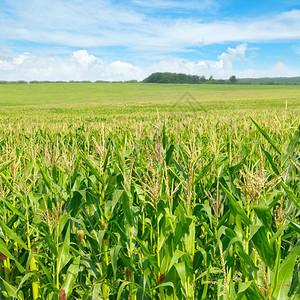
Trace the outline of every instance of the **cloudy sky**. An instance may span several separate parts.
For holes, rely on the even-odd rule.
[[[40,0],[0,0],[0,80],[116,80],[142,79],[153,72],[160,71],[178,72],[225,79],[232,75],[239,77],[251,77],[300,76],[300,0],[271,1],[265,0],[256,1],[226,0],[179,1],[175,0]]]

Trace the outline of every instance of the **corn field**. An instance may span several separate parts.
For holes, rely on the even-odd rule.
[[[61,120],[54,124],[18,120],[12,125],[0,125],[0,299],[187,299],[300,299],[299,275],[300,139],[299,116],[295,113],[275,113],[269,116],[262,114],[219,114],[211,115],[203,113],[154,116],[112,118],[89,123],[79,118],[72,122]]]

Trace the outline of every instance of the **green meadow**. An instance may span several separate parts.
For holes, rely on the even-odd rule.
[[[296,85],[274,85],[270,86],[256,85],[233,85],[225,84],[219,85],[205,84],[201,85],[181,84],[154,84],[132,83],[47,83],[45,84],[0,84],[0,117],[5,120],[23,120],[30,119],[31,122],[42,119],[46,122],[60,122],[78,119],[86,122],[99,121],[120,116],[124,118],[128,117],[132,119],[147,118],[160,114],[167,117],[170,113],[173,118],[175,113],[197,114],[202,112],[233,115],[238,111],[243,114],[248,115],[278,112],[279,114],[284,111],[297,114],[300,109],[300,87]]]
[[[245,102],[260,102],[267,102],[262,104],[267,105],[272,103],[276,105],[282,105],[287,99],[294,107],[299,101],[299,93],[300,87],[296,85],[254,85],[204,84],[200,85],[182,84],[156,84],[134,83],[48,83],[44,84],[0,84],[0,102],[1,106],[31,105],[54,104],[96,103],[103,104],[121,102],[138,104],[147,102],[156,103],[176,102],[185,92],[191,93],[197,100],[205,102],[217,102],[232,101],[231,103],[241,101],[241,105],[245,105]]]
[[[0,84],[0,299],[166,299],[193,299],[248,300],[299,299],[300,173],[300,85],[186,85],[127,83],[42,83],[36,84]]]

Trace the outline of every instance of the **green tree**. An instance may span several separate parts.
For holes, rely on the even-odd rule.
[[[232,85],[233,84],[237,83],[237,79],[235,75],[231,75],[233,76],[230,76],[229,81]]]

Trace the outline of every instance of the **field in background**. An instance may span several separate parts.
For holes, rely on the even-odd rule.
[[[273,86],[253,85],[240,85],[236,84],[232,85],[226,84],[220,85],[204,84],[200,85],[170,84],[154,84],[132,83],[48,83],[46,84],[4,84],[0,85],[0,105],[5,106],[28,105],[55,104],[88,103],[98,103],[105,104],[113,102],[137,103],[150,102],[163,103],[167,101],[173,102],[178,100],[183,93],[190,92],[199,102],[216,101],[231,101],[234,103],[241,101],[245,108],[249,107],[243,102],[248,101],[259,101],[263,100],[269,103],[277,102],[276,105],[284,105],[286,100],[292,105],[299,104],[299,95],[300,87],[296,85],[277,85]]]
[[[116,118],[125,118],[140,120],[150,120],[158,114],[169,117],[179,113],[179,119],[183,112],[185,115],[204,114],[236,115],[237,111],[242,116],[252,116],[256,114],[275,113],[279,115],[284,112],[297,114],[300,110],[300,87],[280,85],[276,86],[248,85],[184,85],[128,83],[48,83],[46,84],[0,84],[0,122],[9,123],[29,120],[30,124],[36,122],[42,124],[47,123],[66,122],[72,125],[72,121],[90,123],[95,123]],[[186,97],[182,98],[187,93]]]
[[[300,131],[300,86],[187,85],[169,85],[116,83],[52,84],[34,84],[0,85],[0,299],[7,297],[21,299],[109,299],[299,299],[299,265]]]

